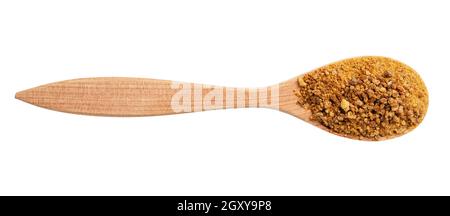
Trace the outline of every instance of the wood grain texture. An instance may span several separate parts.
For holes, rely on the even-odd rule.
[[[298,117],[305,120],[309,119],[310,113],[296,104],[297,98],[293,93],[296,83],[295,78],[279,84],[262,88],[233,88],[153,79],[141,78],[109,77],[87,78],[69,80],[47,84],[16,93],[16,98],[31,104],[48,109],[65,112],[79,114],[105,116],[147,116],[172,114],[220,109],[227,109],[257,107],[276,109]]]

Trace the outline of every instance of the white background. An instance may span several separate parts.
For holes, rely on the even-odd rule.
[[[209,1],[100,1],[96,0],[60,1],[42,1],[0,0],[0,195],[450,195],[449,97],[449,1],[278,1],[247,0]],[[365,142],[350,140],[329,134],[287,114],[265,109],[226,110],[161,117],[121,118],[83,116],[56,112],[36,107],[14,99],[15,92],[50,82],[83,77],[114,76],[144,77],[241,87],[257,87],[277,83],[333,61],[360,55],[379,55],[392,57],[410,65],[420,73],[430,91],[430,104],[427,116],[418,128],[405,136],[382,142]]]

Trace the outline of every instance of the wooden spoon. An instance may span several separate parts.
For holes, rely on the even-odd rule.
[[[110,77],[102,77],[100,78],[86,78],[61,81],[40,86],[16,93],[15,97],[25,102],[48,109],[70,113],[100,116],[119,116],[123,117],[134,116],[148,116],[174,114],[220,109],[229,109],[255,107],[268,108],[284,112],[299,118],[329,132],[334,132],[317,121],[311,118],[312,112],[298,104],[298,98],[293,91],[299,88],[298,76],[273,86],[261,88],[232,88],[154,79],[140,78]],[[343,134],[336,133],[335,134],[355,139],[374,140],[369,138],[351,136]],[[399,135],[384,137],[380,139],[392,138]]]
[[[297,77],[276,85],[262,88],[235,88],[188,83],[165,80],[142,78],[110,77],[99,77],[97,78],[85,78],[62,81],[43,85],[16,93],[16,98],[25,102],[48,109],[70,113],[100,116],[117,116],[122,117],[162,115],[204,111],[218,109],[225,109],[258,107],[278,109],[308,121],[310,112],[297,105],[297,97],[292,93],[297,84]],[[263,97],[263,93],[268,95]],[[272,93],[274,98],[272,102]]]

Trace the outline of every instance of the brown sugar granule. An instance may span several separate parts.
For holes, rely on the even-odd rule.
[[[350,104],[346,99],[342,99],[341,102],[341,107],[346,113],[350,108]]]
[[[343,60],[317,69],[298,78],[298,89],[293,90],[298,98],[298,104],[311,111],[311,120],[318,122],[334,133],[355,138],[374,140],[403,134],[415,128],[424,118],[428,105],[428,92],[421,78],[412,68],[398,61],[384,57],[360,57]]]
[[[304,82],[303,77],[298,77],[298,81],[297,79],[299,85],[302,87],[306,86],[307,84]]]

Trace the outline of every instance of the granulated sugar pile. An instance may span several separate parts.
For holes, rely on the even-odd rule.
[[[424,118],[428,105],[428,92],[421,78],[412,68],[398,61],[384,57],[359,57],[341,61],[319,68],[298,78],[298,89],[293,90],[298,97],[298,104],[310,110],[312,114],[311,119],[320,123],[332,132],[345,136],[373,140],[400,135],[414,129]]]

